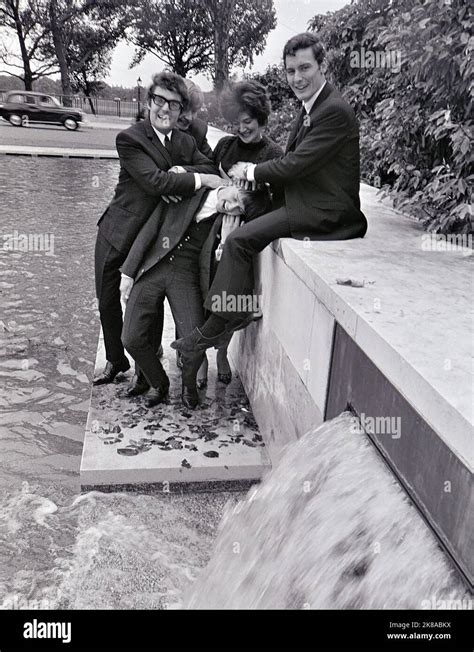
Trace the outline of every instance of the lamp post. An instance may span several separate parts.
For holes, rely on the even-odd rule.
[[[141,85],[142,81],[140,77],[138,77],[137,80],[137,84],[138,104],[138,113],[140,113],[141,109]]]

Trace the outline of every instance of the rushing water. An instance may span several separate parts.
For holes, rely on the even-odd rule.
[[[80,493],[78,474],[98,332],[93,283],[93,251],[97,219],[111,195],[117,176],[117,162],[2,157],[0,172],[0,218],[3,240],[17,232],[17,248],[0,248],[0,362],[2,423],[0,429],[0,608],[178,608],[187,592],[186,604],[191,607],[292,607],[297,608],[416,607],[433,597],[464,599],[464,590],[429,531],[364,437],[348,434],[347,416],[326,425],[294,444],[258,489],[247,496],[224,494],[151,496],[124,494]],[[43,235],[44,250],[21,250],[21,236]],[[219,536],[209,562],[218,526]]]
[[[190,589],[185,601],[187,608],[236,609],[387,609],[412,609],[433,608],[437,600],[457,600],[459,606],[472,608],[468,593],[448,562],[431,532],[404,494],[364,434],[353,434],[351,414],[343,414],[293,443],[262,484],[234,507],[229,507],[222,521],[214,552],[210,562]]]

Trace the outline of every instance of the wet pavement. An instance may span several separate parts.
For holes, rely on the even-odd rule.
[[[116,128],[108,128],[105,124],[102,128],[98,122],[93,128],[81,126],[78,130],[71,132],[58,125],[32,125],[25,127],[14,127],[4,120],[0,120],[0,145],[43,147],[60,147],[90,149],[106,149],[115,150],[115,139],[118,132],[132,125],[132,121],[117,124]]]

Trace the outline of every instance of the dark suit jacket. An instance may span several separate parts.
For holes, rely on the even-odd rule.
[[[180,242],[196,214],[200,209],[209,191],[208,187],[204,188],[195,193],[191,198],[184,199],[180,202],[167,204],[160,202],[140,231],[135,240],[121,269],[122,273],[133,278],[137,281],[172,251]]]
[[[189,133],[195,140],[199,151],[203,154],[208,158],[212,160],[213,156],[213,151],[208,142],[207,137],[208,127],[207,123],[203,120],[199,118],[195,118],[192,122],[186,133]]]
[[[151,125],[150,120],[146,119],[119,133],[116,139],[116,144],[120,159],[120,171],[114,197],[98,222],[100,232],[113,247],[123,253],[127,252],[140,229],[155,208],[162,195],[172,195],[191,196],[195,190],[194,174],[171,174],[166,171],[174,165],[182,165],[188,172],[217,173],[213,163],[198,150],[194,138],[178,129],[173,130],[171,141],[172,148],[171,155],[161,143]]]
[[[364,236],[367,226],[366,218],[360,210],[359,188],[360,174],[358,122],[352,109],[333,86],[327,82],[310,111],[310,125],[299,128],[297,120],[289,137],[285,155],[281,158],[258,164],[255,169],[255,179],[259,182],[268,182],[277,187],[283,184],[285,193],[285,202],[288,212],[292,237],[300,239],[307,237],[318,240],[347,239]]]

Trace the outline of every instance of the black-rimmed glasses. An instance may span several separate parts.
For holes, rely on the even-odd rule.
[[[162,96],[157,94],[153,94],[152,99],[155,105],[161,108],[167,103],[170,110],[175,111],[181,111],[183,107],[182,103],[176,100],[168,100]]]

